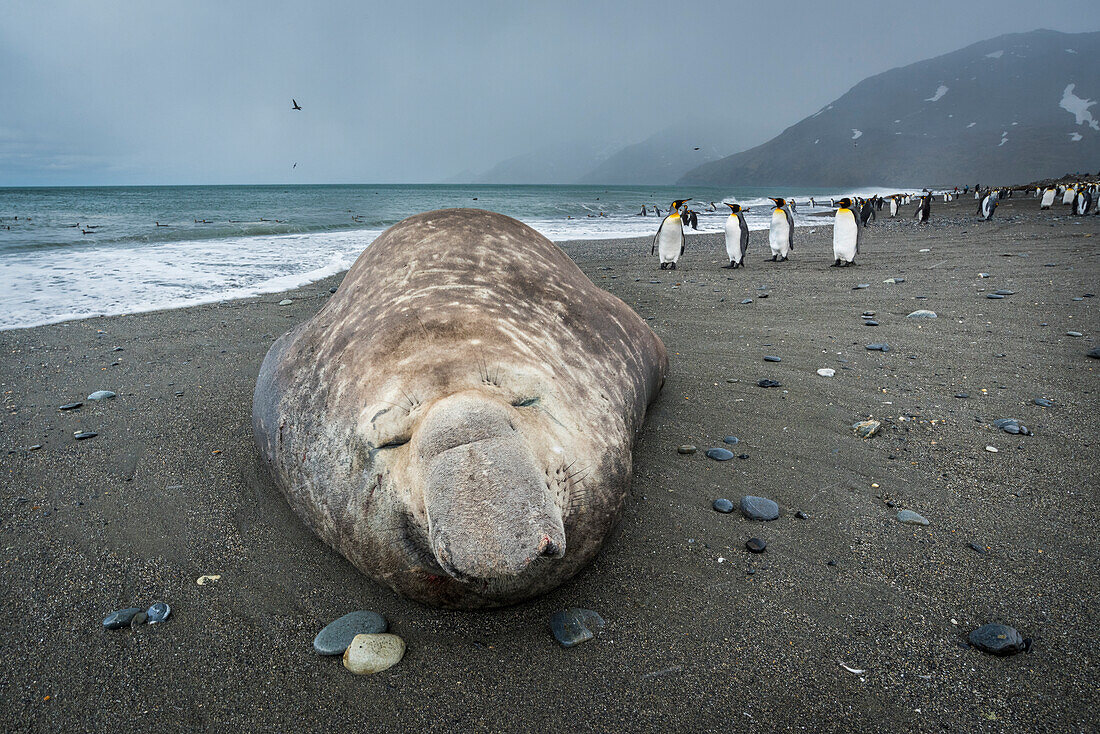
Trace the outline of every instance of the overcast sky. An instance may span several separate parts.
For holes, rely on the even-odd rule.
[[[90,0],[4,0],[0,34],[0,185],[230,183],[437,182],[467,170],[478,172],[535,146],[575,141],[630,144],[669,126],[688,124],[721,131],[730,152],[761,142],[836,98],[868,75],[950,51],[993,36],[1043,27],[1069,32],[1100,31],[1100,0],[1066,0],[1056,3],[1023,0],[879,3],[867,10],[852,2],[675,3],[625,2],[267,2],[94,2]],[[292,97],[304,108],[292,112]]]

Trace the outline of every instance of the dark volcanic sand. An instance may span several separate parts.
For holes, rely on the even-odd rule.
[[[0,487],[3,621],[0,728],[9,731],[176,731],[189,730],[364,731],[875,730],[979,731],[1092,730],[1097,724],[1100,654],[1097,367],[1085,354],[1097,345],[1099,298],[1071,299],[1099,289],[1100,217],[1070,218],[1063,207],[1042,214],[1031,197],[1003,202],[993,223],[976,222],[969,196],[954,206],[936,202],[930,227],[881,220],[867,231],[860,268],[831,269],[831,228],[799,229],[791,262],[765,264],[766,232],[752,232],[747,270],[723,270],[719,236],[693,236],[678,272],[658,272],[647,240],[567,244],[566,248],[596,283],[623,298],[650,321],[669,349],[672,373],[637,442],[633,493],[620,528],[595,563],[572,582],[535,602],[487,613],[454,613],[422,607],[370,582],[303,528],[261,468],[250,427],[251,394],[259,364],[274,338],[319,310],[336,278],[289,293],[181,310],[98,319],[0,333],[3,403]],[[409,645],[404,661],[386,673],[360,678],[311,650],[313,635],[331,619],[358,608],[381,611]],[[574,649],[561,649],[549,634],[550,614],[569,605],[595,609],[609,622],[605,634]],[[1001,660],[960,646],[969,631],[986,622],[1006,622],[1034,641],[1032,652]],[[175,611],[167,624],[105,632],[100,621],[112,609],[167,600]],[[744,493],[770,497],[782,508],[780,520],[758,524],[710,509],[717,496],[737,502]],[[748,458],[716,463],[702,454],[729,434],[742,440],[730,449]],[[1011,436],[988,425],[1001,417],[1021,418],[1035,436]],[[849,425],[869,415],[885,423],[879,436],[861,441]],[[102,388],[119,397],[64,413],[56,409]],[[899,509],[914,509],[932,522],[928,527],[898,524]],[[751,536],[767,541],[766,553],[751,556],[743,546]],[[921,307],[938,312],[935,321],[904,318]],[[1002,287],[1017,292],[1001,301],[984,297]],[[877,328],[861,324],[865,310],[876,311]],[[72,434],[83,428],[100,435],[77,443]],[[886,354],[863,349],[870,342],[889,342]],[[202,574],[221,574],[216,584],[196,586]],[[783,387],[762,390],[761,378],[779,380]],[[676,453],[687,442],[700,447],[693,456]]]

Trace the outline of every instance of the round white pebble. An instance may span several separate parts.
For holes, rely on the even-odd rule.
[[[990,445],[987,445],[985,448],[986,451],[993,453],[997,453],[998,449],[997,448]]]
[[[835,374],[835,370],[831,368],[822,368],[817,370],[817,374],[823,377],[833,377]]]
[[[343,666],[351,672],[358,675],[372,674],[386,670],[399,662],[405,653],[406,645],[400,636],[388,633],[360,634],[355,636],[343,656]]]

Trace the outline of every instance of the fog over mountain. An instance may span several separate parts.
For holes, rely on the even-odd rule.
[[[1100,170],[1100,111],[1095,106],[1100,96],[1100,32],[1069,34],[1039,29],[1028,33],[1003,35],[948,54],[868,77],[843,95],[762,145],[692,169],[681,178],[680,183],[718,185],[779,185],[788,184],[831,186],[1003,183],[1042,178],[1080,170]]]

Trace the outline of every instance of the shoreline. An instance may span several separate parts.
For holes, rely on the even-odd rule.
[[[343,272],[296,289],[228,301],[0,331],[5,412],[0,422],[5,471],[0,476],[2,587],[10,620],[0,722],[7,731],[251,728],[479,730],[796,730],[815,720],[827,730],[1061,730],[1093,727],[1100,694],[1096,657],[1100,501],[1088,481],[1099,469],[1098,361],[1085,356],[1097,346],[1100,218],[1038,211],[1038,201],[1027,196],[1002,202],[992,223],[976,222],[972,199],[934,203],[930,226],[882,217],[866,231],[858,268],[832,269],[830,229],[801,227],[790,263],[766,263],[767,234],[754,229],[744,270],[723,270],[722,234],[690,234],[681,270],[658,271],[646,238],[559,242],[587,276],[644,316],[668,347],[672,370],[635,443],[633,488],[619,529],[588,570],[542,598],[500,610],[460,614],[422,607],[370,582],[305,529],[267,477],[251,437],[251,395],[260,361],[275,338],[321,309]],[[357,677],[311,651],[312,636],[326,623],[353,609],[377,609],[409,646],[402,663],[380,675]],[[549,634],[549,615],[573,605],[597,610],[609,629],[586,645],[563,650]],[[1032,652],[999,659],[960,646],[969,631],[988,622],[1008,623],[1033,640]],[[100,620],[112,610],[157,600],[173,605],[169,622],[137,630],[103,631]],[[779,520],[759,524],[711,510],[713,499],[768,496],[782,508]],[[702,455],[732,434],[743,458],[719,464]],[[1002,417],[1021,418],[1036,435],[1008,435],[989,424]],[[860,440],[850,424],[870,415],[884,424],[879,436]],[[928,517],[927,528],[896,522],[902,508]],[[751,536],[767,540],[767,552],[751,556],[743,546]],[[100,388],[119,394],[102,404],[84,400]],[[935,320],[905,318],[916,309],[933,309]],[[222,576],[216,584],[195,585],[204,573]],[[889,342],[888,353],[867,351],[870,342]],[[694,456],[676,453],[682,443],[699,446]],[[80,429],[99,435],[76,442]]]

